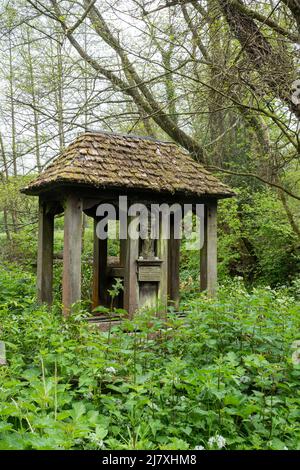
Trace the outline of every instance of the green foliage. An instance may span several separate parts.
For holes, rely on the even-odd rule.
[[[256,258],[258,262],[256,270],[256,277],[260,278],[261,282],[273,285],[280,284],[285,284],[291,281],[299,271],[300,265],[300,260],[299,239],[293,231],[288,221],[281,202],[268,190],[264,193],[259,193],[253,196],[251,203],[243,205],[243,218],[245,226],[244,233],[253,246]],[[296,220],[300,216],[298,207],[298,213],[295,211]]]
[[[242,222],[239,215],[239,202],[238,198],[233,198],[222,201],[219,205],[218,242],[218,276],[223,279],[230,274],[237,274],[242,261],[241,241],[242,235]]]
[[[249,282],[276,285],[284,285],[290,283],[299,271],[300,262],[299,239],[293,231],[289,223],[281,201],[270,191],[258,192],[250,195],[241,190],[238,198],[227,201],[223,201],[220,205],[219,242],[220,274],[224,276],[235,274],[243,276]],[[295,211],[294,215],[298,220],[300,214]]]
[[[29,265],[36,261],[37,239],[37,214],[38,202],[36,198],[30,198],[20,193],[20,189],[26,185],[32,178],[32,176],[25,176],[11,177],[4,183],[0,184],[0,212],[1,216],[0,221],[0,237],[1,241],[0,248],[0,257],[10,261],[17,261],[21,263]],[[5,209],[7,213],[7,229],[9,233],[9,240],[5,231],[3,213]]]
[[[247,191],[237,190],[237,198],[220,201],[218,211],[218,276],[223,282],[230,277],[241,276],[248,285],[269,285],[273,286],[296,285],[300,270],[300,249],[299,238],[292,229],[281,201],[270,191],[259,192],[249,195]],[[198,289],[199,281],[199,252],[186,251],[186,245],[184,240],[181,249],[181,274],[182,286],[185,290],[184,296]],[[291,205],[296,223],[299,223],[300,217],[299,207]]]
[[[35,297],[35,278],[29,272],[24,270],[15,264],[2,263],[0,266],[0,305],[6,307],[12,306],[14,313],[16,313],[16,309],[19,305],[22,312],[22,301],[29,305],[33,304]]]
[[[218,300],[208,300],[198,295],[182,305],[187,317],[182,319],[170,312],[166,323],[148,313],[141,313],[132,321],[127,320],[122,324],[127,334],[116,327],[104,334],[86,321],[88,314],[80,309],[67,320],[62,317],[57,305],[51,310],[36,305],[33,296],[33,277],[16,269],[5,267],[1,269],[0,300],[1,341],[6,343],[8,365],[0,368],[1,383],[0,394],[0,448],[8,449],[193,449],[199,446],[209,449],[224,447],[229,449],[300,449],[299,403],[300,368],[292,360],[292,343],[299,338],[300,306],[285,290],[277,291],[267,288],[257,288],[250,293],[237,281],[221,287]]]

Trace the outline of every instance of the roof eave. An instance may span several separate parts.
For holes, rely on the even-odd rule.
[[[168,196],[174,198],[178,197],[180,199],[188,198],[221,199],[235,197],[237,194],[233,191],[214,193],[201,193],[190,191],[177,191],[173,192],[165,190],[155,190],[147,188],[129,188],[125,186],[115,186],[111,185],[105,186],[96,186],[81,182],[81,183],[63,180],[56,180],[55,182],[51,182],[25,187],[20,190],[21,193],[29,196],[42,196],[42,195],[58,189],[68,189],[72,188],[77,190],[84,189],[105,191],[130,192],[128,193],[137,192],[151,194],[158,196]]]

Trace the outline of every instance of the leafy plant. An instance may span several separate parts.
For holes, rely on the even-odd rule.
[[[2,449],[193,449],[197,448],[256,449],[300,449],[299,403],[300,367],[292,358],[295,342],[299,339],[300,309],[299,304],[286,289],[255,288],[249,293],[238,279],[220,287],[218,300],[209,300],[198,294],[183,302],[181,308],[187,314],[181,319],[171,310],[165,321],[148,312],[141,313],[132,320],[125,320],[120,328],[112,326],[110,332],[100,332],[96,326],[87,322],[85,312],[77,313],[66,319],[61,316],[59,304],[51,310],[35,304],[33,277],[7,266],[1,269],[0,299],[1,341],[5,341],[8,365],[0,367],[0,445]],[[18,288],[20,279],[27,279],[22,288]],[[10,290],[11,278],[15,285]]]

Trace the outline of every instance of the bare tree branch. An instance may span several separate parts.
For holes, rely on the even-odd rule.
[[[275,182],[271,182],[260,176],[256,174],[250,172],[246,172],[234,171],[225,169],[215,166],[207,166],[206,168],[209,170],[213,171],[217,171],[228,174],[237,176],[254,178],[272,187],[274,187],[282,191],[291,197],[297,200],[300,200],[300,196],[297,195]]]

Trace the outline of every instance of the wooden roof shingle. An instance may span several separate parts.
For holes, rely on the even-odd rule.
[[[157,141],[151,138],[91,131],[79,135],[38,177],[22,190],[23,194],[38,195],[55,187],[67,185],[83,185],[92,188],[146,191],[199,197],[208,196],[219,198],[231,197],[235,194],[231,189],[206,170],[185,151],[172,142]]]

